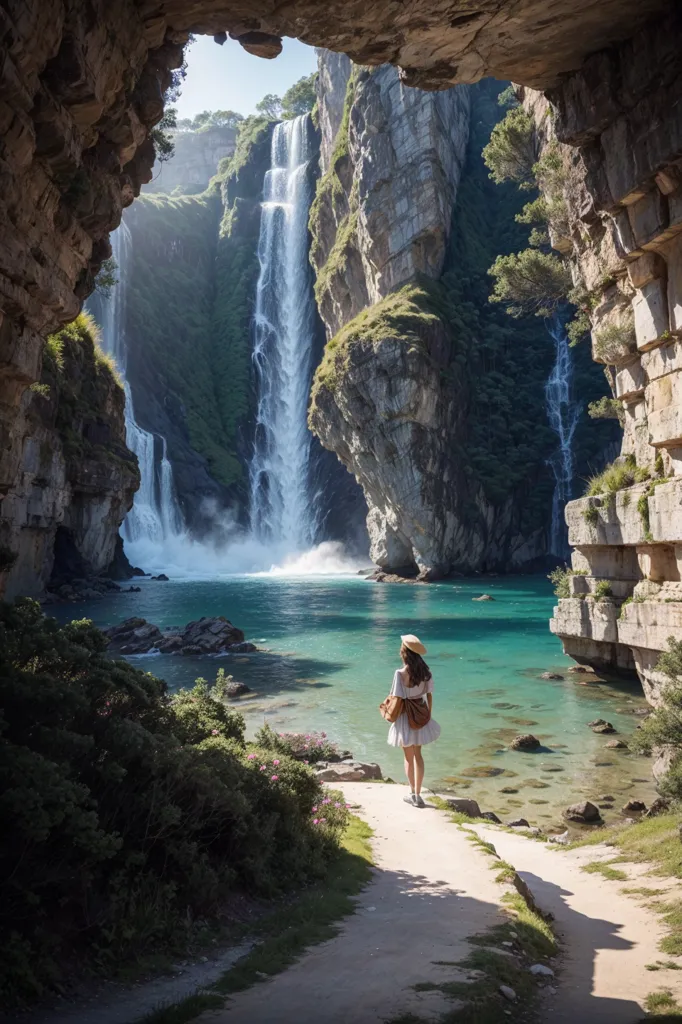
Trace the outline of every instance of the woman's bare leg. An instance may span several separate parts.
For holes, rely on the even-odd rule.
[[[409,782],[411,791],[413,794],[415,791],[415,751],[419,749],[413,746],[403,746],[405,773]]]
[[[420,795],[425,770],[424,766],[424,762],[421,751],[421,746],[414,746],[411,748],[414,752],[413,768],[415,779],[415,783],[414,790],[416,795]]]

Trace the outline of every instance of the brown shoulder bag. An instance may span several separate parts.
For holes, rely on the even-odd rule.
[[[390,723],[394,723],[400,716],[403,712],[405,703],[404,699],[398,696],[392,695],[384,700],[379,706],[380,713],[385,720]]]

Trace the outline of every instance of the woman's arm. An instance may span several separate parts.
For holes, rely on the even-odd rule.
[[[428,692],[427,695],[428,705],[430,714],[432,711],[432,702],[433,696],[432,692]]]

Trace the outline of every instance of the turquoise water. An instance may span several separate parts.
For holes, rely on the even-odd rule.
[[[421,585],[375,584],[354,576],[292,578],[264,575],[202,580],[141,581],[141,593],[115,595],[87,606],[70,605],[55,612],[60,619],[89,615],[100,626],[137,614],[162,627],[183,624],[202,615],[225,615],[269,653],[204,659],[179,656],[143,656],[130,661],[166,679],[171,689],[190,684],[197,675],[212,678],[219,666],[254,689],[253,695],[239,702],[251,733],[265,720],[277,730],[322,730],[360,759],[379,761],[387,775],[402,781],[401,753],[386,746],[387,726],[379,715],[378,704],[387,695],[398,660],[400,633],[415,632],[426,644],[435,684],[433,715],[443,728],[440,740],[425,749],[428,782],[472,797],[500,815],[523,813],[532,820],[556,819],[556,808],[578,798],[613,793],[618,808],[628,796],[652,796],[649,761],[604,748],[608,737],[594,735],[586,724],[597,716],[610,720],[626,741],[639,720],[632,712],[646,705],[637,683],[582,685],[574,674],[559,682],[539,679],[541,672],[566,670],[572,664],[547,628],[555,598],[545,577],[505,577]],[[519,732],[534,732],[547,749],[533,754],[506,750],[509,740]],[[488,603],[471,601],[483,589],[496,599]]]

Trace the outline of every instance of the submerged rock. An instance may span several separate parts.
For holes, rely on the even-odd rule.
[[[484,811],[480,813],[480,817],[489,821],[493,823],[501,824],[501,820],[494,812],[490,811]]]
[[[606,743],[606,747],[610,749],[629,749],[627,742],[619,739],[612,739]]]
[[[244,633],[223,616],[205,617],[189,623],[182,629],[162,632],[157,626],[139,618],[130,618],[117,625],[103,631],[111,646],[122,654],[141,654],[156,650],[163,653],[192,655],[218,654],[227,652],[240,653],[258,649],[252,644],[244,644]]]
[[[540,678],[546,680],[562,680],[566,677],[559,673],[547,671],[540,674]]]
[[[538,738],[531,734],[519,734],[509,743],[510,749],[526,751],[531,751],[539,749],[541,745]]]
[[[514,828],[530,828],[530,823],[525,818],[521,817],[520,818],[511,820],[512,821],[507,822],[507,827]]]
[[[485,593],[477,597],[472,598],[472,601],[493,601],[496,599],[489,594]]]
[[[612,724],[608,722],[600,721],[599,724],[591,726],[593,732],[597,734],[609,734],[616,733],[617,730],[615,728]]]
[[[626,803],[622,808],[623,813],[644,812],[647,810],[645,803],[636,799],[630,799]]]

